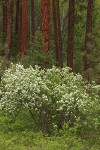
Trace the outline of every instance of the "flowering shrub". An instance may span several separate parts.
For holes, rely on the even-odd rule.
[[[22,65],[18,64],[14,65],[12,64],[10,68],[6,70],[1,80],[0,95],[1,98],[0,103],[0,109],[4,110],[6,114],[14,115],[18,114],[21,109],[28,109],[34,120],[41,129],[42,130],[47,132],[51,132],[52,129],[60,129],[63,125],[64,123],[69,122],[72,124],[75,123],[76,119],[87,114],[91,114],[91,112],[95,111],[100,109],[99,104],[99,98],[100,86],[95,84],[95,82],[92,86],[91,84],[85,85],[81,75],[72,73],[69,72],[69,68],[63,68],[61,69],[54,67],[51,69],[42,69],[37,66],[36,66],[34,70],[30,65],[30,67],[25,69]]]

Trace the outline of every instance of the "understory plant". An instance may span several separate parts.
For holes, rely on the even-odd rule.
[[[82,120],[81,121],[88,123],[88,116],[90,116],[90,121],[93,127],[98,128],[99,126],[99,119],[100,105],[99,101],[100,95],[99,96],[100,90],[100,85],[96,85],[95,83],[89,84],[85,84],[85,82],[80,74],[75,74],[72,72],[70,72],[70,68],[58,68],[54,66],[50,69],[42,69],[36,65],[34,69],[31,65],[29,68],[24,68],[23,65],[19,64],[13,65],[15,64],[11,64],[10,68],[6,70],[3,76],[2,76],[0,88],[0,109],[4,111],[6,115],[14,116],[18,115],[22,109],[28,110],[34,121],[40,129],[41,130],[49,134],[53,131],[56,130],[62,129],[65,123],[72,127],[78,121]]]

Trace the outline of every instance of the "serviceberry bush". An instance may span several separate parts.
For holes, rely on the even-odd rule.
[[[57,130],[62,128],[64,124],[70,122],[70,125],[76,124],[77,118],[83,118],[89,115],[96,114],[94,119],[93,117],[92,121],[93,121],[95,125],[95,119],[97,123],[98,117],[97,113],[99,113],[100,109],[100,102],[99,104],[100,98],[100,94],[99,96],[100,90],[100,85],[96,85],[95,83],[89,84],[85,84],[85,83],[80,74],[75,74],[72,72],[70,72],[70,68],[66,67],[67,68],[58,68],[54,66],[50,69],[42,69],[36,65],[34,69],[30,66],[29,68],[24,68],[23,65],[19,64],[13,65],[15,64],[11,64],[11,67],[5,71],[4,75],[2,76],[0,88],[0,98],[1,96],[0,105],[0,109],[4,111],[7,115],[14,116],[18,114],[22,109],[27,109],[30,113],[35,122],[40,128],[41,130],[46,132],[49,133],[53,130]]]

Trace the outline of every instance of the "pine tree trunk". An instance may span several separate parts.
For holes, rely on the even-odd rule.
[[[28,46],[28,15],[27,4],[27,0],[22,0],[22,26],[21,24],[22,29],[21,42],[21,46],[22,58],[24,58],[26,54]]]
[[[17,53],[19,53],[21,49],[21,23],[20,18],[21,20],[20,16],[21,18],[20,9],[20,0],[16,0],[15,3],[15,30],[14,28],[15,32],[15,37],[17,49]]]
[[[50,42],[49,44],[50,40],[50,0],[41,0],[41,31],[43,35],[44,39],[44,44],[43,42],[44,46],[44,53],[47,54],[49,50],[49,46]]]
[[[13,7],[14,1],[13,0],[9,0],[7,4],[7,47],[5,55],[6,66],[8,64],[10,57],[10,51],[12,44],[12,35],[13,21]]]
[[[69,0],[69,6],[68,21],[68,40],[67,55],[67,66],[73,69],[73,57],[74,43],[74,21],[75,15],[74,17],[75,11],[75,0]]]
[[[31,36],[34,36],[35,34],[35,15],[34,4],[34,0],[31,0]]]
[[[3,18],[3,43],[7,42],[6,41],[7,31],[7,0],[2,0],[2,4]]]
[[[90,51],[89,44],[91,42],[92,30],[92,26],[93,22],[92,24],[93,20],[93,8],[94,0],[88,0],[87,14],[86,29],[85,37],[84,48],[84,78],[88,80],[89,80],[89,69],[88,71],[89,67],[89,55]]]
[[[60,66],[60,57],[59,46],[58,41],[59,43],[58,38],[58,32],[57,19],[57,7],[56,0],[52,0],[52,5],[53,17],[54,31],[54,39],[55,45],[56,55],[55,53],[56,57],[56,65],[59,66]]]
[[[20,1],[18,0],[16,0],[16,4],[15,2],[16,6],[16,12],[15,25],[15,32],[18,36],[19,25],[20,15]]]
[[[54,39],[55,43],[56,55],[56,65],[62,67],[63,67],[62,51],[62,45],[61,32],[60,17],[59,2],[59,0],[52,0],[52,6],[53,16],[54,30]]]
[[[57,1],[57,13],[58,27],[58,41],[59,47],[59,51],[60,57],[59,55],[60,59],[60,67],[63,67],[63,61],[62,48],[62,41],[61,32],[61,28],[60,15],[59,2],[59,0],[55,0]]]
[[[22,2],[21,0],[19,7],[19,22],[18,35],[18,43],[19,53],[21,50],[21,45],[22,41],[21,43],[22,39]]]

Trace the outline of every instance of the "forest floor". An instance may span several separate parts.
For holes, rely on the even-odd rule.
[[[94,142],[94,144],[89,141],[83,140],[85,139],[78,138],[75,136],[70,136],[70,137],[66,135],[67,136],[57,137],[54,136],[50,137],[44,136],[40,133],[37,133],[37,134],[33,132],[24,131],[24,132],[17,133],[15,132],[11,132],[0,135],[0,150],[100,150],[100,148],[99,143],[95,142],[97,143]]]

